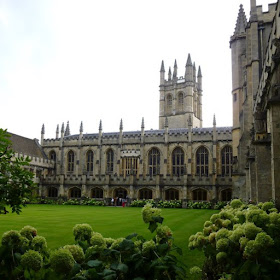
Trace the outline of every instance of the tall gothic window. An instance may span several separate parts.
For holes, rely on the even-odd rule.
[[[167,113],[171,113],[172,111],[172,96],[170,93],[167,97],[167,101],[166,105],[167,109]]]
[[[73,172],[74,170],[74,153],[73,151],[69,151],[68,154],[67,158],[68,160],[68,166],[67,168],[68,172]]]
[[[206,201],[207,199],[207,191],[203,189],[197,189],[193,191],[193,200],[196,201]]]
[[[231,176],[232,174],[232,148],[229,146],[227,146],[223,148],[221,154],[222,172],[222,176]]]
[[[178,200],[179,198],[179,191],[175,189],[172,188],[165,191],[165,199],[168,200]]]
[[[205,147],[201,147],[197,150],[196,155],[196,174],[200,176],[200,177],[204,176],[208,176],[209,174],[209,155],[208,151]]]
[[[123,174],[126,175],[136,175],[138,172],[138,158],[136,157],[125,157],[122,159],[123,167]]]
[[[184,103],[183,94],[181,91],[178,95],[178,111],[183,111],[183,107]]]
[[[88,151],[86,155],[86,161],[87,171],[89,172],[93,172],[93,151]]]
[[[49,155],[50,160],[54,160],[52,161],[56,162],[56,155],[55,151],[52,150]]]
[[[114,153],[112,149],[110,149],[107,151],[106,158],[106,172],[109,173],[113,173],[114,161]]]
[[[173,176],[181,176],[185,174],[184,154],[183,150],[181,148],[177,147],[178,148],[175,148],[172,154],[172,172]]]
[[[144,189],[140,189],[139,192],[139,199],[152,199],[152,190],[151,190],[147,188],[142,188]]]
[[[76,187],[72,188],[68,191],[70,191],[70,198],[81,198],[81,189]]]
[[[148,158],[149,171],[149,175],[152,176],[159,174],[160,174],[160,153],[158,149],[156,148],[152,148],[149,153]]]
[[[97,188],[93,188],[91,191],[91,197],[94,198],[103,198],[103,190],[101,188],[95,187]]]

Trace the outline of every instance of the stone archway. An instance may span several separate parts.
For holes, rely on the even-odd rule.
[[[122,204],[122,200],[127,198],[128,193],[126,189],[121,187],[120,188],[116,188],[114,191],[114,195],[115,203],[116,206],[121,206]]]

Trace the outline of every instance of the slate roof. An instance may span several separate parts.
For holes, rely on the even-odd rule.
[[[208,127],[210,128],[192,128],[192,132],[193,134],[197,134],[212,133],[213,131],[213,127]],[[176,134],[187,134],[188,132],[188,128],[177,128],[175,129],[169,129],[169,135]],[[145,135],[147,136],[160,135],[164,135],[165,131],[166,130],[163,129],[159,130],[145,130]],[[119,132],[108,132],[102,134],[103,139],[104,138],[118,138],[119,136]],[[123,132],[123,137],[137,136],[141,136],[141,131],[126,131],[128,132]],[[230,132],[231,134],[232,128],[233,127],[217,127],[216,129],[218,134],[219,133]],[[100,134],[96,133],[90,133],[88,134],[83,134],[83,139],[88,138],[98,138]],[[73,135],[65,136],[64,139],[74,140],[79,138],[79,134],[77,134]]]
[[[22,153],[31,157],[34,157],[47,158],[40,145],[39,144],[37,139],[31,139],[14,134],[9,132],[10,136],[11,135],[10,139],[12,143],[12,148],[15,152],[20,153]]]

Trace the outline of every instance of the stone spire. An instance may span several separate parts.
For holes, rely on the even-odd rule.
[[[238,35],[245,34],[245,29],[247,25],[247,21],[245,13],[243,7],[242,3],[240,6],[238,15],[235,28],[234,35]]]
[[[145,129],[144,121],[144,117],[142,117],[141,128],[141,143],[144,143],[144,138],[145,132],[144,127]]]
[[[42,125],[41,134],[41,145],[43,145],[44,144],[44,140],[45,128],[44,124]]]
[[[174,64],[173,78],[174,79],[178,78],[177,77],[177,67],[178,69],[177,65],[176,58]]]
[[[42,125],[41,134],[45,134],[45,128],[44,124]]]
[[[120,123],[120,125],[119,130],[122,131],[123,129],[123,122],[121,118]]]
[[[69,136],[70,134],[70,129],[69,122],[68,120],[65,132],[65,136]]]
[[[100,120],[99,127],[99,131],[102,131],[102,120]]]
[[[99,127],[99,134],[98,141],[98,145],[101,146],[102,138],[102,120],[100,120]]]
[[[81,120],[80,129],[80,134],[84,133],[83,132],[83,122]]]
[[[62,146],[64,135],[64,123],[63,121],[61,128],[61,133],[60,144],[60,148]]]
[[[188,54],[188,56],[186,66],[192,65],[192,62],[190,54]]]
[[[168,76],[168,81],[172,80],[171,79],[172,74],[171,71],[171,67],[169,67]]]
[[[202,90],[202,75],[200,66],[199,65],[197,77],[198,89],[201,93]]]
[[[59,124],[57,124],[56,133],[56,139],[60,138],[59,137]]]
[[[162,59],[162,62],[160,72],[160,85],[163,85],[164,83],[165,77],[165,73],[164,62]]]
[[[61,128],[61,133],[65,134],[64,133],[64,123],[63,121]]]
[[[188,54],[188,56],[185,68],[185,80],[188,82],[192,82],[193,80],[193,68],[190,54]]]
[[[162,60],[160,72],[165,72],[164,63],[164,61]]]
[[[214,113],[213,120],[213,126],[216,126],[216,118]]]
[[[194,61],[193,66],[193,82],[196,83],[196,66]]]

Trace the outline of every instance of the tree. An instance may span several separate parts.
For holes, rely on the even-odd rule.
[[[12,212],[20,213],[22,206],[25,206],[24,201],[32,196],[32,193],[35,188],[35,185],[33,181],[33,173],[25,169],[30,163],[30,159],[22,157],[15,157],[15,152],[11,148],[11,142],[9,138],[10,136],[7,131],[0,128],[0,213],[7,213],[6,207],[8,206],[12,208]]]

